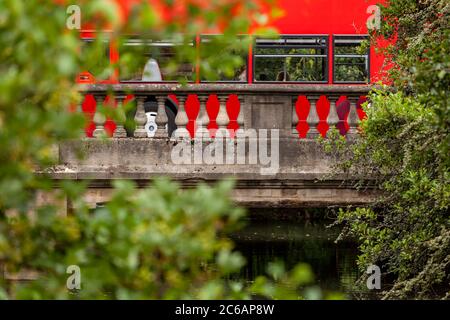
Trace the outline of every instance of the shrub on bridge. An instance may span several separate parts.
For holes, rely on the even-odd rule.
[[[399,0],[391,0],[382,5],[382,28],[373,32],[372,41],[376,42],[380,37],[390,40],[391,45],[384,49],[391,66],[390,75],[397,93],[386,90],[377,91],[372,94],[370,107],[366,106],[367,120],[362,123],[362,134],[353,149],[353,159],[344,163],[340,168],[375,179],[375,184],[384,193],[372,207],[343,210],[339,213],[339,221],[346,225],[345,234],[354,236],[358,239],[362,253],[358,261],[362,271],[372,264],[378,264],[386,276],[385,280],[393,282],[392,288],[384,284],[384,298],[450,298],[450,168],[449,148],[450,144],[449,123],[450,53],[450,32],[448,28],[450,9],[448,1],[440,0],[419,1]],[[357,186],[363,186],[364,181],[360,181]]]

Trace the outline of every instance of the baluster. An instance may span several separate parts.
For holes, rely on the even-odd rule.
[[[147,117],[145,113],[144,104],[146,97],[147,96],[136,96],[136,104],[137,104],[135,117],[134,118],[136,124],[136,128],[134,132],[134,137],[137,138],[145,138],[147,137],[147,133],[145,129],[145,126],[147,122]]]
[[[309,128],[307,135],[308,138],[315,138],[319,135],[319,131],[317,130],[317,126],[319,122],[319,119],[317,111],[317,101],[318,101],[320,97],[314,96],[310,96],[312,97],[308,97],[308,99],[310,103],[310,108],[309,113],[307,119],[307,121]]]
[[[327,122],[329,126],[328,130],[327,135],[329,134],[330,130],[335,129],[337,128],[337,124],[340,122],[339,117],[337,111],[337,102],[339,98],[338,96],[329,96],[330,108],[329,113],[327,118]]]
[[[348,96],[348,99],[350,104],[350,108],[347,121],[349,126],[348,134],[352,135],[356,135],[358,132],[358,128],[357,130],[360,121],[357,112],[357,104],[359,100],[359,96]]]
[[[218,126],[218,129],[224,137],[228,136],[228,133],[227,126],[229,123],[229,118],[226,109],[226,103],[228,99],[228,95],[219,95],[218,97],[220,105],[219,106],[219,110],[218,114],[216,118],[216,122]]]
[[[166,125],[167,125],[168,121],[168,119],[165,108],[165,102],[167,98],[166,96],[157,96],[156,99],[157,99],[158,109],[157,115],[155,120],[157,127],[157,129],[155,133],[155,137],[160,138],[166,138],[168,137],[168,133]]]
[[[96,110],[93,119],[93,121],[95,125],[95,129],[93,133],[93,137],[98,138],[105,136],[106,134],[104,127],[104,125],[106,121],[106,116],[103,114],[101,106],[102,106],[105,98],[105,95],[100,95],[96,94],[95,93],[94,98],[96,102]]]
[[[83,101],[84,101],[86,96],[85,95],[81,95],[81,100],[76,102],[75,111],[76,113],[80,113],[83,114],[83,110],[82,107]]]
[[[198,95],[198,97],[200,104],[199,112],[197,116],[196,123],[196,134],[195,132],[196,137],[207,138],[209,138],[209,131],[207,128],[207,126],[209,122],[209,118],[207,113],[206,106],[209,96],[210,95]]]
[[[177,129],[173,132],[172,138],[187,138],[190,136],[189,132],[186,128],[186,126],[189,122],[185,109],[186,96],[182,95],[178,95],[177,97],[178,103],[178,110],[177,114],[175,118],[175,124],[177,125]]]
[[[85,99],[85,94],[81,95],[81,100],[76,102],[75,113],[78,113],[85,118],[85,120],[89,122],[90,120],[90,119],[83,111],[82,106],[83,102]],[[81,138],[85,138],[86,136],[86,134],[84,128],[79,128],[79,137]]]
[[[237,95],[237,96],[239,103],[239,113],[237,117],[236,121],[239,127],[236,131],[236,135],[238,135],[243,134],[245,130],[244,115],[244,97],[241,95]]]
[[[296,96],[295,98],[295,95],[292,99],[292,133],[296,135],[300,134],[299,133],[297,129],[297,124],[298,126],[299,120],[297,110],[297,106],[298,98],[300,97]]]
[[[113,135],[114,138],[126,138],[127,136],[126,130],[124,128],[124,124],[126,120],[126,115],[124,109],[124,103],[125,96],[121,95],[116,97],[117,102],[116,113],[117,111],[116,128]]]

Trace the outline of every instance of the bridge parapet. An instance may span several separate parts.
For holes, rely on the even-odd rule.
[[[325,132],[319,128],[324,122],[324,114],[319,115],[316,109],[319,99],[331,101],[330,110],[326,116],[326,125],[339,128],[340,123],[348,123],[347,137],[356,137],[359,118],[357,110],[361,100],[371,89],[366,86],[280,85],[205,84],[184,86],[173,84],[122,84],[118,85],[92,85],[79,88],[86,94],[92,94],[98,102],[111,93],[118,101],[117,108],[121,108],[125,96],[132,94],[137,101],[137,109],[135,117],[136,129],[131,133],[125,130],[120,122],[112,138],[98,138],[104,134],[104,121],[97,115],[95,137],[65,142],[59,146],[59,165],[52,169],[51,175],[55,181],[62,179],[90,180],[88,201],[93,204],[107,201],[111,191],[111,181],[117,179],[133,180],[142,187],[157,176],[166,176],[178,181],[185,187],[190,187],[201,181],[208,183],[230,178],[236,180],[235,200],[245,205],[255,207],[295,207],[364,204],[373,200],[374,190],[356,190],[350,181],[360,177],[348,177],[344,173],[334,172],[335,164],[343,160],[326,153],[315,138]],[[159,129],[153,137],[148,137],[144,129],[145,123],[143,104],[151,95],[157,101],[158,113],[156,120]],[[196,95],[201,106],[196,119],[197,125],[194,138],[187,133],[188,118],[184,109],[188,95]],[[164,100],[170,95],[176,95],[179,107],[175,121],[178,128],[170,138],[168,134]],[[206,111],[207,101],[216,95],[220,105],[216,119],[211,119]],[[230,118],[225,104],[232,94],[239,102],[239,113]],[[309,128],[302,140],[299,128],[303,120]],[[311,106],[307,114],[301,112],[300,99]],[[217,132],[206,129],[213,120],[217,123]],[[238,124],[232,130],[228,124],[231,120]],[[349,110],[344,114],[341,109],[344,102]]]
[[[176,137],[184,137],[188,136],[187,126],[189,121],[186,111],[186,101],[189,96],[196,95],[199,102],[199,110],[196,116],[194,133],[198,130],[202,132],[214,122],[219,130],[228,128],[232,137],[238,129],[278,129],[281,136],[302,136],[302,129],[305,133],[303,138],[315,138],[320,134],[325,135],[329,128],[337,127],[343,135],[353,135],[357,133],[358,122],[362,115],[361,104],[372,87],[364,85],[343,85],[257,84],[156,84],[129,83],[111,85],[101,84],[80,86],[81,92],[93,95],[98,105],[104,101],[106,96],[114,96],[117,103],[117,108],[122,108],[124,99],[131,94],[136,98],[137,109],[135,116],[136,129],[133,134],[128,134],[128,138],[146,138],[144,129],[147,119],[144,113],[144,102],[151,97],[157,101],[158,109],[156,120],[158,127],[155,138],[168,137],[169,133],[166,126],[169,120],[166,113],[166,107],[164,103],[169,95],[175,95],[178,102],[178,111],[175,121],[177,129],[174,133]],[[106,119],[98,107],[94,118],[95,128],[94,137],[101,137],[105,132],[104,124]],[[207,103],[212,97],[216,97],[219,102],[217,116],[212,119],[207,111]],[[230,102],[230,96],[234,96],[238,102],[239,109],[231,118],[227,102]],[[123,124],[119,120],[113,137],[126,138],[127,134],[123,128]],[[235,125],[231,129],[229,123],[234,121]],[[214,137],[214,129],[210,134]]]

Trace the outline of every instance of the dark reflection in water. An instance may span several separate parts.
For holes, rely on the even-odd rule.
[[[267,263],[278,260],[283,261],[288,270],[300,262],[305,262],[311,265],[315,274],[317,284],[326,291],[336,291],[347,294],[350,299],[355,292],[354,284],[359,276],[356,263],[358,251],[355,243],[348,241],[340,241],[336,245],[335,241],[339,233],[339,227],[326,228],[332,221],[328,219],[322,219],[279,220],[267,220],[253,219],[248,221],[247,225],[244,229],[233,234],[232,238],[235,242],[238,250],[247,258],[247,264],[239,276],[251,282],[256,276],[265,274]]]

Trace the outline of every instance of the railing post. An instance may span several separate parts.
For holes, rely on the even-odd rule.
[[[218,131],[220,131],[223,137],[224,136],[228,136],[228,132],[227,127],[229,123],[229,118],[226,109],[226,104],[228,99],[228,95],[220,95],[218,96],[219,102],[219,110],[218,114],[216,118],[216,122],[218,126]]]
[[[118,95],[120,96],[116,96],[117,104],[116,110],[118,116],[116,120],[116,128],[113,135],[114,138],[125,138],[127,137],[127,133],[125,129],[124,128],[124,124],[126,120],[126,117],[123,103],[126,97],[123,95]]]
[[[317,101],[318,101],[320,97],[316,96],[309,96],[308,99],[310,104],[310,108],[309,113],[307,119],[307,123],[309,127],[309,129],[307,135],[308,138],[316,138],[319,134],[319,130],[318,132],[317,126],[319,122],[319,119],[317,111]]]
[[[359,100],[359,96],[348,96],[348,100],[350,104],[350,108],[347,121],[349,126],[349,129],[347,134],[352,135],[356,135],[358,132],[359,118],[358,114],[357,113],[357,104]]]
[[[100,109],[103,104],[105,97],[105,95],[98,94],[94,94],[94,98],[96,102],[96,110],[93,119],[93,121],[95,125],[95,129],[93,132],[93,137],[98,138],[105,136],[106,134],[104,127],[104,125],[106,121],[106,117]]]
[[[298,96],[294,96],[293,98],[292,96],[292,133],[296,135],[300,134],[299,133],[297,129],[297,124],[298,126],[299,120],[297,111],[297,107]]]
[[[165,102],[167,98],[164,94],[164,96],[159,95],[157,96],[156,96],[158,107],[157,115],[155,121],[157,125],[157,129],[155,133],[155,137],[160,138],[167,138],[168,136],[168,132],[166,126],[168,122],[168,119],[165,108]]]
[[[147,137],[147,133],[145,129],[145,126],[147,122],[147,117],[145,113],[144,104],[146,97],[147,96],[136,96],[136,113],[134,118],[136,125],[136,127],[134,133],[134,137],[137,138],[145,138]]]
[[[82,105],[85,98],[85,95],[82,95],[82,99],[81,100],[76,102],[75,111],[76,113],[80,113],[82,114],[83,112]]]
[[[75,111],[78,115],[79,114],[84,117],[87,122],[90,122],[91,120],[83,111],[82,105],[85,98],[85,96],[83,93],[81,100],[78,102],[77,100]],[[84,128],[80,128],[79,131],[80,138],[84,138],[86,137],[86,133]]]
[[[330,104],[330,108],[329,113],[327,119],[327,123],[329,126],[329,128],[327,132],[327,136],[329,134],[330,130],[335,129],[337,128],[337,124],[340,122],[339,117],[337,111],[337,102],[339,98],[338,96],[330,96],[328,97]]]
[[[189,122],[185,109],[186,96],[184,95],[179,95],[177,96],[178,104],[178,110],[177,114],[175,118],[175,124],[177,125],[177,129],[173,132],[172,137],[175,138],[187,138],[190,136],[189,132],[186,128],[186,126]]]
[[[209,118],[207,113],[206,106],[209,96],[210,95],[198,95],[198,97],[200,104],[199,112],[197,116],[196,123],[196,130],[195,135],[196,137],[207,138],[209,137],[209,131],[207,128],[207,126],[209,122]]]
[[[237,117],[236,121],[239,127],[236,131],[236,135],[244,133],[245,129],[244,116],[244,100],[245,102],[244,96],[241,95],[237,95],[237,96],[239,103],[239,113]]]

